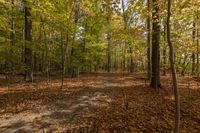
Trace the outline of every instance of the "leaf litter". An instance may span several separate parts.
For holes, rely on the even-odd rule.
[[[149,82],[144,77],[144,73],[138,73],[134,74],[98,74],[82,75],[78,78],[71,79],[69,78],[65,78],[65,83],[62,91],[60,88],[60,82],[58,78],[52,79],[48,85],[46,84],[45,80],[36,83],[12,82],[9,87],[5,84],[1,84],[0,93],[0,132],[4,133],[19,132],[66,132],[70,131],[85,132],[119,133],[142,132],[148,132],[169,133],[173,132],[174,124],[174,99],[171,87],[170,75],[161,78],[163,82],[162,85],[163,86],[159,93],[149,87]],[[181,100],[181,132],[186,133],[190,132],[194,133],[198,133],[200,130],[200,90],[197,82],[193,78],[183,77],[179,77],[179,84]]]

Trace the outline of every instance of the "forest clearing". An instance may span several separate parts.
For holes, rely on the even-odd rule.
[[[45,80],[37,83],[23,83],[13,82],[9,87],[5,84],[1,84],[0,101],[1,105],[0,110],[1,114],[0,121],[0,132],[10,133],[17,132],[25,132],[29,133],[34,132],[111,132],[173,132],[174,114],[174,102],[173,91],[170,89],[171,81],[169,76],[162,77],[163,87],[159,94],[151,89],[148,85],[149,83],[143,79],[145,75],[140,73],[134,74],[108,74],[102,73],[100,74],[95,74],[83,75],[78,78],[71,79],[67,78],[64,79],[65,83],[63,89],[60,89],[59,80],[53,79],[47,87]],[[179,78],[180,83],[181,109],[181,132],[186,133],[190,132],[197,133],[200,131],[200,97],[200,84],[190,77]],[[6,83],[4,82],[1,76],[1,82]]]
[[[200,29],[200,0],[0,0],[0,133],[200,133],[200,56],[200,37],[199,33]]]

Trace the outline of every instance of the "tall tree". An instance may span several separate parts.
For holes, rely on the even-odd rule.
[[[127,10],[125,10],[126,4],[125,6],[125,1],[123,0],[121,1],[122,5],[123,16],[124,28],[125,31],[129,29],[129,21],[128,23],[129,16],[128,18]],[[129,64],[129,69],[131,73],[134,72],[134,68],[133,53],[133,48],[131,46],[130,42],[127,42],[127,40],[125,40],[125,48],[127,43],[129,46],[130,60],[129,62],[130,66]],[[124,69],[125,71],[126,60],[126,56],[124,59]]]
[[[199,30],[198,27],[196,33],[197,31],[197,36],[196,34],[197,38],[197,52],[196,56],[197,60],[196,69],[198,79],[199,77]],[[197,17],[197,21],[199,19],[198,15]],[[199,22],[198,25],[196,26],[199,26]]]
[[[180,101],[179,94],[178,83],[176,75],[175,62],[174,55],[174,51],[173,46],[171,40],[171,35],[170,24],[171,8],[171,0],[168,0],[168,9],[167,24],[167,41],[169,46],[170,52],[170,63],[172,75],[173,82],[173,86],[175,101],[175,109],[176,107],[175,116],[175,127],[174,131],[175,133],[179,133],[180,117]]]
[[[193,22],[193,31],[192,32],[193,44],[195,44],[196,32],[196,24],[197,23]],[[192,74],[196,73],[195,72],[195,52],[193,52],[192,55]]]
[[[62,71],[62,75],[61,80],[62,78],[61,83],[61,90],[63,87],[64,81],[65,67],[65,50],[63,38],[63,34],[61,31],[61,57]]]
[[[26,69],[25,72],[25,80],[28,81],[33,81],[33,70],[32,55],[32,50],[31,46],[32,38],[32,27],[31,12],[30,1],[28,0],[24,0],[24,4],[25,8],[24,10],[25,14],[24,13],[25,21],[25,52],[24,50],[25,58]]]
[[[161,86],[160,81],[160,45],[159,47],[160,39],[160,27],[159,20],[160,22],[159,15],[159,7],[158,0],[152,0],[152,59],[151,57],[152,65],[152,72],[151,83],[151,87],[155,88],[153,89],[157,89]]]
[[[106,13],[107,28],[107,42],[108,44],[106,52],[106,66],[107,72],[110,72],[111,70],[111,40],[110,27],[111,13],[112,13],[111,9],[112,11],[111,6],[111,0],[107,0],[105,1],[106,3],[105,7]]]
[[[163,55],[163,76],[166,76],[166,72],[167,58],[167,52],[166,47],[167,49],[166,42],[166,30],[167,32],[166,27],[166,23],[164,26],[164,42]]]
[[[147,76],[150,81],[151,77],[151,26],[150,13],[150,9],[151,11],[150,6],[150,0],[148,0],[147,3],[148,11],[147,26],[148,33],[147,36],[147,47],[148,45],[147,54],[148,65],[148,69],[147,72],[148,70],[148,75]]]
[[[72,40],[72,44],[70,45],[72,45],[71,50],[70,60],[70,64],[72,65],[70,69],[71,75],[71,77],[74,77],[75,75],[75,70],[76,70],[72,64],[73,58],[75,52],[75,48],[74,44],[75,46],[76,36],[77,31],[76,28],[74,28],[76,29],[75,30],[73,34]],[[73,0],[74,17],[73,20],[74,18],[74,23],[75,27],[77,26],[77,24],[79,20],[80,9],[79,5],[79,1],[77,0]]]
[[[14,2],[16,1],[12,0],[11,3],[11,7],[12,5],[11,10],[11,32],[10,37],[11,43],[10,41],[12,47],[13,46],[15,45],[15,27],[14,12]],[[14,52],[12,48],[10,52],[11,52],[11,57],[12,57],[11,61],[11,65],[12,75],[14,72],[14,63],[13,59],[14,55],[13,54]]]

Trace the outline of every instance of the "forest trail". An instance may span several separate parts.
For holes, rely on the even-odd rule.
[[[166,90],[171,82],[168,77],[162,78],[165,81],[164,88],[159,95],[148,87],[148,82],[143,79],[144,74],[94,74],[90,75],[84,75],[79,78],[72,79],[66,78],[65,80],[64,89],[61,90],[59,86],[61,82],[57,79],[53,79],[47,89],[44,82],[38,83],[34,83],[31,85],[27,85],[27,83],[12,83],[13,85],[6,92],[6,86],[1,85],[0,100],[0,127],[0,133],[16,133],[55,132],[53,131],[62,132],[85,132],[83,133],[92,132],[96,132],[92,130],[105,131],[119,131],[130,132],[129,126],[131,128],[131,132],[146,132],[144,131],[157,132],[172,131],[173,127],[173,99],[170,88]],[[182,102],[183,104],[184,102],[182,115],[184,115],[183,125],[182,129],[186,131],[200,131],[199,121],[200,123],[200,111],[198,107],[200,102],[197,97],[200,95],[195,86],[196,82],[191,80],[191,87],[196,89],[191,89],[190,94],[193,96],[188,103],[188,91],[183,89],[181,95],[183,97]],[[183,88],[187,86],[186,81],[187,79],[182,79],[180,84]],[[188,126],[193,122],[193,128],[188,130]],[[195,119],[191,117],[191,113]]]
[[[81,79],[74,81],[76,82],[82,82],[82,84],[87,84],[86,86],[82,85],[78,89],[79,85],[75,90],[65,90],[65,88],[60,92],[56,92],[60,90],[50,90],[50,93],[58,93],[59,96],[62,93],[66,93],[66,95],[61,95],[61,97],[57,99],[53,97],[47,97],[55,100],[50,103],[41,103],[45,101],[40,102],[40,98],[46,98],[44,97],[40,97],[41,94],[36,94],[37,93],[49,93],[47,92],[36,92],[39,90],[35,90],[35,92],[27,92],[30,93],[34,93],[37,95],[33,96],[30,95],[36,104],[31,107],[28,110],[23,104],[30,104],[26,101],[30,100],[26,94],[22,95],[22,103],[19,103],[17,100],[12,102],[18,102],[16,106],[20,106],[17,108],[24,108],[24,110],[13,114],[12,109],[10,113],[5,113],[0,119],[0,133],[30,132],[28,133],[34,132],[43,132],[43,131],[47,132],[55,130],[61,131],[68,130],[73,130],[73,128],[81,127],[86,128],[84,127],[88,125],[87,120],[102,108],[106,107],[113,99],[112,94],[116,90],[110,89],[113,87],[120,86],[123,79],[116,78],[116,77],[108,75],[104,77],[101,76],[93,77],[90,80],[94,77],[93,81],[89,81],[85,83],[83,81],[88,79],[86,78],[81,81]],[[6,92],[3,96],[9,95],[9,97],[13,97],[12,93]],[[16,96],[15,100],[19,99],[16,92]],[[14,106],[13,109],[17,109]],[[73,83],[73,81],[69,82]]]

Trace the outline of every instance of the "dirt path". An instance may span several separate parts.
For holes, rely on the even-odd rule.
[[[171,87],[171,81],[169,76],[161,77],[163,87],[159,94],[153,89],[148,87],[149,82],[148,82],[143,78],[144,74],[137,73],[133,75],[129,74],[125,75],[121,74],[98,74],[84,75],[76,79],[70,79],[66,78],[63,91],[60,88],[60,80],[58,79],[52,80],[49,86],[42,82],[38,84],[19,83],[10,85],[12,88],[7,88],[2,83],[0,90],[0,133],[52,133],[56,132],[61,133],[93,133],[97,131],[109,133],[112,132],[128,133],[133,132],[142,132],[169,133],[173,132],[174,124],[174,99]],[[179,83],[181,102],[181,132],[186,133],[199,133],[200,129],[200,98],[199,100],[200,92],[199,84],[191,78],[183,77],[179,78]],[[190,86],[188,90],[188,83],[190,83]]]
[[[25,132],[29,133],[40,132],[47,132],[56,131],[61,132],[75,129],[80,128],[80,130],[87,130],[87,127],[90,123],[90,118],[97,112],[106,107],[108,103],[112,102],[112,97],[113,89],[109,88],[113,86],[118,86],[122,83],[118,79],[109,76],[104,78],[100,77],[96,77],[96,83],[95,80],[92,84],[93,87],[84,88],[80,88],[72,94],[65,96],[60,99],[50,102],[52,103],[39,104],[28,110],[13,114],[6,114],[1,117],[0,122],[0,133],[8,133]]]

